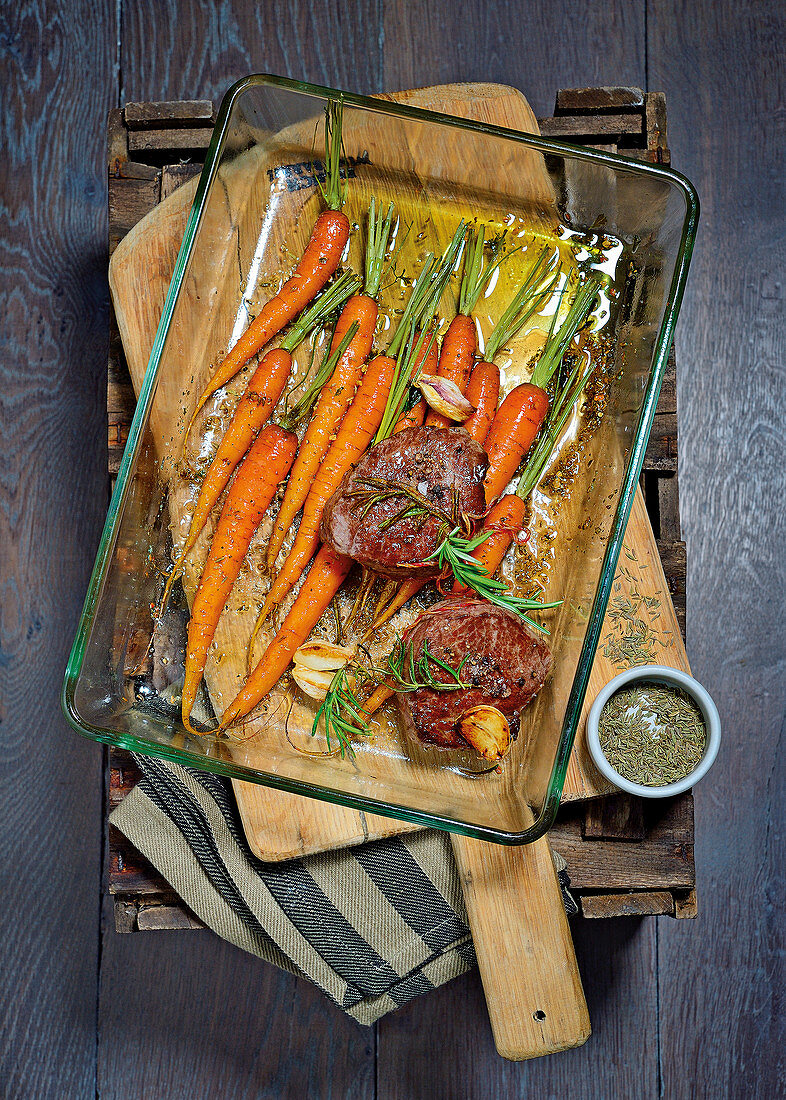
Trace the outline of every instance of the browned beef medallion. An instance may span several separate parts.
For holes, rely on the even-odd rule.
[[[438,565],[420,565],[435,551],[448,518],[462,514],[471,519],[481,517],[485,509],[483,482],[489,462],[485,450],[461,427],[419,426],[405,430],[373,446],[347,475],[325,508],[321,526],[322,540],[377,573],[397,580],[417,575],[425,579],[439,574]],[[417,508],[418,496],[440,515]],[[395,519],[407,508],[414,509],[414,514]],[[405,486],[412,495],[395,490]]]

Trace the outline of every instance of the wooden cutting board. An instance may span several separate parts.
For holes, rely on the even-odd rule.
[[[196,185],[194,181],[181,187],[146,216],[123,240],[111,258],[110,281],[117,318],[132,377],[137,390],[145,370]],[[623,601],[633,608],[644,609],[650,636],[652,661],[688,670],[687,659],[641,492],[637,492],[611,603],[590,681],[584,715],[599,689],[626,664],[619,651],[625,621]],[[415,826],[252,784],[234,783],[243,823],[252,849],[261,859],[285,859],[412,830]],[[454,85],[383,96],[439,111],[537,133],[537,123],[524,97],[513,89],[494,85]],[[594,768],[584,743],[583,718],[563,789],[565,800],[593,798],[612,789]],[[533,173],[533,187],[541,185]]]

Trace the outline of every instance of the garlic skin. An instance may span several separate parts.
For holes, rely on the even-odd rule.
[[[457,730],[461,737],[485,759],[491,762],[497,762],[503,758],[509,750],[511,742],[510,728],[507,720],[500,710],[490,705],[479,705],[462,715],[457,724]]]
[[[475,408],[461,392],[456,383],[449,379],[434,375],[421,375],[417,383],[425,400],[431,409],[456,422],[463,422],[475,412]]]

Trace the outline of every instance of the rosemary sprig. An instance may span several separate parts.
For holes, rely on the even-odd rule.
[[[450,572],[459,584],[474,591],[480,598],[517,615],[534,628],[548,635],[548,630],[527,615],[526,611],[551,609],[560,606],[562,601],[546,603],[512,594],[507,584],[486,573],[481,563],[472,556],[472,552],[492,535],[493,531],[485,531],[471,538],[467,537],[456,527],[444,536],[434,552],[425,559],[423,564],[434,561],[446,572]]]
[[[331,377],[337,365],[357,331],[359,326],[357,322],[352,323],[334,352],[330,352],[330,343],[319,368],[307,389],[293,407],[281,420],[281,426],[288,430],[293,430],[298,424],[310,411],[323,388]]]
[[[340,164],[342,145],[343,99],[328,99],[325,109],[325,183],[317,181],[327,208],[333,210],[340,210],[346,201],[347,180],[341,181]]]
[[[356,694],[359,684],[372,677],[362,665],[351,662],[336,671],[332,679],[325,698],[315,716],[312,728],[312,737],[317,735],[320,718],[324,719],[325,735],[328,749],[332,751],[331,738],[334,738],[339,747],[342,760],[347,752],[352,759],[354,752],[351,741],[352,736],[367,736],[367,721],[369,716],[363,709]]]
[[[527,277],[498,321],[490,336],[484,352],[487,361],[493,362],[500,349],[515,336],[533,315],[545,305],[552,293],[560,277],[560,268],[549,276],[549,248],[545,246],[530,269]]]
[[[368,477],[359,479],[357,488],[351,490],[348,494],[351,498],[356,499],[363,508],[360,519],[364,519],[372,508],[388,500],[403,497],[407,502],[399,512],[385,520],[379,527],[380,531],[384,531],[406,518],[421,518],[430,515],[440,519],[446,530],[463,527],[468,534],[471,528],[471,519],[460,511],[458,490],[453,491],[450,512],[440,507],[412,486],[379,478]]]
[[[420,656],[415,658],[413,645],[399,639],[388,657],[384,667],[363,664],[356,658],[337,670],[332,678],[324,700],[316,713],[312,726],[312,736],[316,736],[321,718],[324,722],[325,734],[328,750],[333,751],[332,740],[337,746],[343,760],[346,753],[354,758],[352,737],[368,736],[368,720],[370,716],[359,699],[358,692],[365,685],[387,683],[394,692],[409,692],[425,686],[440,692],[466,689],[472,685],[461,679],[461,672],[470,655],[465,657],[456,669],[430,652],[426,641]],[[443,670],[451,678],[445,682],[436,680],[431,665]]]
[[[398,639],[387,660],[386,676],[393,681],[392,687],[397,692],[410,692],[426,686],[438,692],[461,690],[468,688],[472,684],[461,679],[461,673],[469,657],[469,653],[464,657],[456,669],[430,652],[426,640],[420,656],[415,659],[414,646],[403,639]],[[430,664],[436,665],[450,676],[451,680],[444,682],[435,680]]]

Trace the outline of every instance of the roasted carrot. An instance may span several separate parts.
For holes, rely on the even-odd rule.
[[[466,390],[477,349],[477,335],[475,323],[471,316],[479,297],[494,272],[507,257],[505,253],[484,267],[483,254],[485,239],[485,230],[481,227],[470,239],[465,250],[458,309],[443,339],[439,358],[438,375],[454,382],[463,394]],[[446,417],[433,410],[429,410],[424,423],[442,427],[450,426],[452,422]]]
[[[349,238],[350,222],[342,210],[346,187],[341,183],[340,171],[342,104],[331,99],[326,106],[325,123],[326,184],[319,184],[327,208],[318,216],[307,245],[295,271],[273,298],[269,300],[219,365],[199,398],[186,435],[198,413],[212,394],[232,379],[245,363],[297,316],[326,284],[337,268]]]
[[[298,580],[319,546],[319,527],[325,505],[338,487],[344,475],[358,460],[365,451],[381,421],[397,362],[389,356],[378,356],[370,362],[353,401],[342,422],[337,436],[329,448],[310,489],[303,508],[303,513],[294,544],[281,571],[274,582],[265,600],[257,626],[264,622],[271,609],[283,599]]]
[[[487,506],[492,504],[509,483],[532,443],[546,415],[549,405],[547,392],[540,387],[525,383],[514,388],[503,401],[495,417],[485,443],[485,448],[489,456],[489,465],[484,484]]]
[[[324,459],[304,504],[300,525],[291,550],[264,603],[251,637],[249,647],[251,652],[257,634],[273,607],[283,600],[299,579],[319,545],[319,526],[326,503],[338,487],[344,475],[359,459],[371,441],[387,437],[398,420],[417,358],[422,353],[424,340],[434,341],[427,333],[441,296],[462,244],[465,231],[463,221],[440,261],[429,255],[416,282],[389,346],[387,355],[379,355],[370,362],[358,390]],[[415,329],[419,324],[423,332],[422,339],[415,341]]]
[[[500,385],[500,369],[494,364],[480,359],[474,366],[465,395],[476,410],[463,425],[473,439],[484,445],[497,409]]]
[[[485,444],[490,459],[485,481],[486,501],[489,506],[505,489],[532,445],[549,411],[549,399],[547,387],[562,363],[567,348],[588,315],[596,297],[599,284],[597,278],[593,276],[578,290],[558,331],[554,332],[559,306],[555,311],[546,341],[529,383],[523,383],[509,393],[498,410]]]
[[[421,397],[416,400],[412,407],[403,411],[397,421],[392,434],[395,434],[409,427],[419,426],[423,424],[427,408],[425,400]],[[419,355],[413,373],[413,378],[422,373],[429,375],[436,373],[438,368],[438,353],[436,339],[423,344],[423,350]],[[415,342],[422,341],[422,333],[416,333]]]
[[[469,379],[477,347],[477,339],[474,320],[462,314],[455,314],[442,341],[437,374],[454,382],[463,394]],[[425,418],[425,424],[442,427],[453,426],[452,422],[442,414],[430,409]]]
[[[202,482],[186,540],[167,580],[161,603],[162,609],[166,604],[173,584],[182,570],[183,563],[195,544],[212,510],[256,435],[269,419],[281,396],[292,366],[292,353],[311,331],[358,289],[359,279],[347,271],[305,311],[282,342],[280,347],[267,353],[252,377]]]
[[[333,338],[331,351],[338,347],[352,324],[357,324],[357,330],[337,364],[329,383],[323,388],[299,450],[273,530],[267,552],[267,569],[272,570],[284,540],[306,498],[332,438],[352,401],[361,376],[363,366],[371,350],[378,313],[377,302],[384,258],[389,239],[393,209],[391,204],[384,219],[377,216],[375,203],[372,199],[368,220],[364,292],[349,299],[340,315]]]
[[[228,494],[221,513],[192,606],[188,628],[182,706],[183,723],[192,733],[190,714],[204,670],[208,652],[221,614],[247,552],[252,538],[264,516],[279,485],[286,477],[296,453],[297,436],[275,425],[267,425],[260,434],[237,472]]]
[[[296,651],[305,641],[345,579],[353,563],[351,558],[338,554],[331,547],[323,546],[314,561],[293,605],[283,623],[241,690],[222,717],[220,729],[226,729],[248,715],[276,684],[289,665]]]
[[[488,538],[477,546],[472,555],[483,567],[488,576],[493,576],[506,554],[513,540],[522,531],[527,509],[526,501],[514,494],[506,494],[492,507],[483,524],[483,530],[490,533]],[[464,595],[471,590],[457,582],[452,587],[452,595]]]

